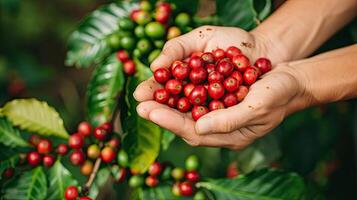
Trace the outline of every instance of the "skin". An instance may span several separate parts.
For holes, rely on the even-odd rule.
[[[151,78],[139,85],[133,95],[140,103],[137,108],[139,115],[173,132],[184,139],[188,143],[194,146],[203,146],[224,147],[236,150],[240,150],[266,134],[280,124],[285,117],[292,113],[315,105],[353,98],[357,98],[357,76],[350,76],[357,73],[357,66],[353,61],[357,54],[357,45],[333,51],[303,60],[295,61],[290,61],[308,56],[335,32],[355,16],[357,8],[357,2],[353,0],[336,1],[332,0],[315,1],[303,0],[292,0],[285,3],[281,8],[254,30],[249,32],[237,28],[204,26],[196,29],[189,33],[167,42],[161,54],[151,65],[152,70],[162,67],[167,67],[175,60],[181,60],[196,51],[210,51],[218,47],[224,49],[232,45],[240,48],[253,61],[259,57],[266,57],[270,58],[274,66],[273,70],[263,76],[261,80],[252,85],[246,98],[238,105],[229,108],[211,112],[201,118],[197,122],[193,121],[190,113],[183,114],[176,110],[152,100],[153,92],[158,88],[162,87]]]

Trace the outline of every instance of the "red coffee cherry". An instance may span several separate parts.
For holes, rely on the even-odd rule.
[[[174,70],[176,66],[183,64],[183,63],[187,65],[188,64],[181,61],[177,60],[173,62],[170,67],[170,71],[173,71]]]
[[[173,79],[172,79],[168,81],[167,81],[165,85],[165,89],[171,94],[177,95],[180,94],[183,89],[183,83],[181,81]]]
[[[31,135],[28,141],[29,141],[30,144],[36,147],[37,147],[37,146],[40,142],[41,141],[41,137],[37,135]]]
[[[210,83],[219,82],[223,82],[224,80],[224,76],[220,73],[216,71],[211,72],[208,76],[208,82]]]
[[[212,111],[225,108],[224,103],[222,101],[218,100],[212,100],[209,104],[209,110]]]
[[[204,68],[200,67],[198,68],[196,68],[192,69],[189,76],[192,83],[197,85],[202,83],[206,80],[207,76],[207,72]]]
[[[179,100],[179,97],[175,95],[171,96],[170,96],[168,101],[167,104],[168,106],[172,108],[176,108],[178,100]]]
[[[175,78],[180,80],[184,80],[184,79],[188,78],[191,69],[190,68],[186,63],[182,63],[178,65],[173,69],[172,73]]]
[[[12,177],[13,177],[15,170],[13,167],[8,167],[10,168],[7,168],[3,171],[2,176],[3,178],[7,178],[8,179]]]
[[[243,79],[245,84],[247,85],[251,85],[256,82],[256,81],[258,77],[258,73],[254,68],[248,67],[250,68],[247,68],[243,75]]]
[[[206,63],[209,64],[213,64],[215,62],[215,58],[213,54],[209,52],[206,52],[201,55],[201,59]]]
[[[162,173],[163,168],[162,164],[158,162],[155,162],[151,164],[148,171],[149,175],[153,176],[157,176],[160,175],[161,171]]]
[[[217,49],[212,51],[212,53],[216,61],[218,61],[224,58],[225,58],[225,51],[223,49],[217,48]]]
[[[235,94],[231,93],[227,94],[223,97],[223,103],[224,103],[226,107],[230,107],[236,105],[238,102],[237,96]]]
[[[100,125],[103,129],[107,131],[108,134],[109,132],[109,134],[113,132],[113,127],[111,123],[110,122],[106,122],[104,123],[101,125]]]
[[[207,107],[203,106],[195,106],[192,108],[191,115],[192,113],[192,118],[196,121],[201,117],[209,112],[209,109]]]
[[[86,137],[90,136],[92,128],[89,122],[84,121],[79,124],[77,129],[78,133],[85,137]]]
[[[197,52],[193,52],[190,57],[190,58],[195,57],[201,57],[203,54],[203,52],[195,51]]]
[[[85,156],[83,152],[80,150],[77,150],[73,151],[70,155],[70,160],[72,164],[78,166],[83,164],[85,160]]]
[[[120,141],[118,138],[113,138],[109,140],[108,145],[113,148],[116,149],[114,148],[118,148],[121,142]]]
[[[184,88],[184,95],[187,97],[189,97],[190,94],[193,89],[194,89],[195,85],[193,83],[189,83],[185,85]]]
[[[198,182],[200,179],[200,174],[196,171],[190,171],[185,174],[186,179],[190,182]]]
[[[133,60],[129,60],[125,62],[124,61],[123,70],[127,75],[131,75],[135,74],[136,70],[136,68],[135,64]]]
[[[271,70],[272,66],[271,61],[269,59],[265,58],[261,57],[263,58],[258,58],[255,63],[254,66],[255,66],[261,70],[259,71],[263,72],[261,73],[264,74],[269,71]]]
[[[232,61],[232,62],[235,66],[236,70],[237,70],[243,73],[250,65],[250,63],[249,59],[245,56],[241,54],[242,55],[237,55],[233,56]]]
[[[209,74],[214,71],[215,71],[215,65],[213,64],[206,64],[205,68],[206,68],[207,73]]]
[[[163,88],[159,89],[154,92],[154,100],[162,104],[166,104],[170,97],[170,95],[168,91]]]
[[[66,188],[64,196],[66,199],[67,200],[76,200],[78,196],[78,191],[77,187],[73,186],[70,186]]]
[[[220,63],[217,64],[216,71],[217,71],[223,75],[223,76],[228,77],[233,71],[234,67],[232,63],[227,59],[224,59],[218,62]]]
[[[59,144],[56,149],[56,153],[63,156],[64,154],[65,156],[68,152],[68,148],[66,144]]]
[[[240,102],[245,98],[248,93],[249,90],[248,87],[244,86],[239,86],[239,87],[236,93],[237,98],[238,102]]]
[[[156,70],[155,69],[154,76],[155,80],[159,83],[164,84],[169,80],[170,80],[171,76],[171,74],[169,70],[165,68],[160,68]]]
[[[55,157],[51,155],[45,155],[43,158],[43,164],[44,166],[49,168],[53,166],[55,161]]]
[[[150,187],[154,187],[158,185],[159,183],[159,181],[157,177],[155,176],[148,176],[145,180],[146,185]]]
[[[198,56],[194,56],[190,58],[188,63],[189,67],[191,67],[193,69],[197,68],[201,68],[204,67],[204,62],[202,58]]]
[[[238,85],[242,85],[243,83],[243,78],[242,74],[238,71],[233,71],[231,75],[231,77],[235,78],[238,82]]]
[[[45,139],[41,139],[37,146],[37,151],[41,154],[46,154],[51,152],[52,148],[52,142],[49,140]]]
[[[68,144],[71,148],[75,149],[79,149],[83,147],[84,143],[84,139],[82,135],[78,133],[74,133],[76,134],[72,134],[69,139]]]
[[[110,147],[108,146],[104,148],[103,149],[101,152],[101,159],[106,163],[110,163],[114,160],[115,156],[115,151]]]
[[[119,50],[116,55],[118,60],[122,62],[125,62],[129,60],[130,58],[128,52],[125,50]]]
[[[209,96],[213,99],[220,99],[225,94],[225,90],[223,85],[219,82],[213,82],[215,83],[210,83],[208,87],[208,92]]]
[[[231,46],[227,48],[226,52],[226,56],[231,59],[234,57],[232,56],[239,55],[241,54],[241,50],[238,48],[234,46]]]
[[[195,86],[195,87],[191,92],[189,96],[190,103],[194,105],[201,105],[206,102],[207,96],[207,91],[204,86],[202,86],[198,85],[200,86]]]
[[[225,89],[229,92],[233,92],[237,90],[239,86],[239,85],[238,81],[234,78],[233,77],[229,77],[225,79],[223,84]]]
[[[81,174],[85,175],[83,176],[88,176],[92,173],[93,169],[93,162],[89,160],[87,160],[81,165],[80,170]]]
[[[189,111],[191,108],[191,104],[188,98],[186,97],[182,97],[178,100],[177,104],[177,108],[179,111],[184,113]]]
[[[34,151],[30,152],[27,155],[27,160],[28,164],[32,166],[33,167],[34,167],[38,166],[41,162],[42,159],[40,154],[38,152]]]
[[[124,181],[126,178],[128,172],[127,172],[126,168],[120,168],[118,173],[116,177],[115,175],[115,181],[116,183],[120,183]]]
[[[103,140],[107,139],[107,138],[109,134],[107,130],[101,126],[99,126],[95,128],[93,134],[96,139],[99,140],[103,141]]]
[[[183,196],[192,196],[194,193],[194,188],[190,182],[182,182],[182,184],[181,182],[179,186],[180,192],[180,194]]]

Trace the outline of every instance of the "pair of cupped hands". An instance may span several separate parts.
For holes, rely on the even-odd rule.
[[[249,88],[249,92],[243,101],[236,105],[231,107],[211,112],[205,115],[195,122],[192,118],[190,113],[182,113],[175,109],[171,108],[166,105],[158,103],[153,100],[153,94],[155,90],[162,87],[153,77],[141,83],[133,94],[136,100],[140,102],[137,107],[137,111],[140,116],[157,124],[162,127],[167,129],[179,136],[190,145],[195,146],[205,146],[229,148],[233,150],[240,150],[253,142],[258,138],[263,136],[280,124],[285,117],[296,110],[299,103],[299,99],[304,90],[304,87],[293,67],[283,63],[279,64],[272,60],[274,69],[266,74]],[[226,27],[204,26],[196,29],[184,35],[168,41],[165,45],[161,54],[150,66],[153,71],[162,67],[168,67],[176,60],[182,60],[194,52],[206,52],[218,48],[225,49],[230,46],[236,46],[240,48],[244,54],[248,56],[253,63],[259,57],[269,57],[271,50],[266,41],[250,33],[238,28]]]

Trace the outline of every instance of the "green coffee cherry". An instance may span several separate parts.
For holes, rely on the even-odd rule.
[[[165,41],[161,40],[155,40],[154,43],[155,47],[159,49],[162,49],[165,43]]]
[[[125,36],[120,39],[120,43],[121,47],[125,49],[126,50],[131,50],[135,48],[135,39],[133,37]]]
[[[136,175],[132,176],[129,180],[129,186],[133,188],[137,188],[142,186],[144,183],[144,178],[142,176],[138,175]]]
[[[185,173],[184,169],[177,167],[173,169],[171,173],[171,176],[176,180],[180,180],[184,177]]]
[[[186,170],[191,171],[200,169],[199,168],[199,160],[197,156],[193,155],[192,155],[190,156],[186,159],[185,165],[186,169]]]
[[[119,49],[120,47],[120,36],[118,34],[114,33],[115,34],[111,34],[107,39],[107,41],[106,39],[108,45],[113,49]]]
[[[119,165],[123,167],[127,167],[129,162],[128,154],[123,150],[120,150],[118,153],[117,157],[118,163]]]
[[[148,58],[148,62],[151,63],[160,55],[161,51],[160,49],[156,49],[154,50],[149,54]]]
[[[206,198],[206,197],[203,191],[197,191],[193,198],[193,200],[205,200]]]
[[[146,35],[150,37],[150,38],[157,39],[163,38],[165,34],[165,29],[163,25],[161,23],[157,22],[149,22],[145,27],[145,31]]]
[[[145,34],[145,30],[144,26],[137,26],[134,31],[136,37],[140,38],[144,38],[146,35]]]
[[[123,18],[119,20],[118,23],[120,29],[128,31],[133,30],[135,26],[134,22],[132,21],[128,18]]]
[[[189,15],[190,14],[185,13],[181,13],[177,15],[175,19],[175,24],[180,27],[185,27],[190,25],[191,19]]]
[[[139,51],[143,54],[145,54],[149,53],[152,47],[152,46],[149,40],[144,38],[142,39],[140,39],[137,44],[136,48],[140,50]]]
[[[140,5],[141,10],[148,11],[149,11],[153,8],[152,7],[149,1],[142,1],[141,0]]]

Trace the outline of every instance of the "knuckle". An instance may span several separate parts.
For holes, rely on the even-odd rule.
[[[183,140],[185,141],[185,142],[191,146],[194,147],[200,146],[200,142],[198,139],[188,138],[187,138]]]

